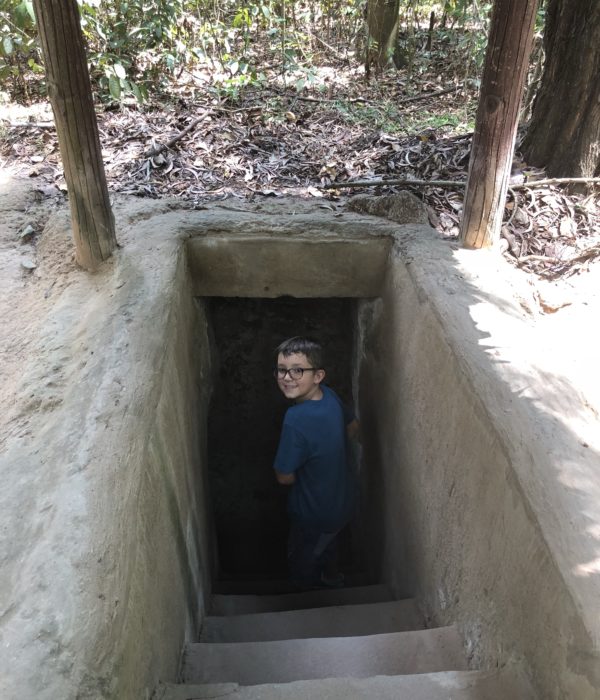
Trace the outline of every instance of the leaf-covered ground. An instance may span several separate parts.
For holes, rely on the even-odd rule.
[[[177,86],[169,97],[143,106],[121,104],[119,108],[98,107],[98,121],[109,190],[145,197],[179,197],[194,208],[213,198],[297,195],[341,200],[359,192],[385,193],[408,188],[427,204],[431,223],[445,238],[458,235],[477,96],[473,80],[451,77],[441,69],[415,73],[409,79],[403,71],[386,72],[366,83],[362,70],[340,61],[318,69],[312,89],[299,92],[274,77],[267,86],[252,86],[229,98],[210,88],[208,80]],[[517,149],[504,217],[503,249],[509,262],[550,278],[579,271],[600,254],[600,186],[590,186],[577,193],[552,184],[528,187],[532,181],[544,179],[544,173],[519,160]],[[47,104],[41,109],[4,110],[0,156],[4,164],[42,180],[40,191],[44,197],[66,192],[56,135]],[[356,180],[384,179],[418,180],[422,184],[382,185],[350,189],[341,186]],[[444,185],[423,185],[423,181],[444,181]]]

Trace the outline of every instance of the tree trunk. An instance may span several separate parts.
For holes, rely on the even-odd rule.
[[[541,86],[534,103],[531,122],[522,149],[528,162],[538,166],[545,166],[548,176],[567,177],[591,177],[600,172],[600,0],[550,0],[547,9],[544,42],[546,57]]]
[[[499,237],[518,121],[519,106],[530,53],[537,5],[537,0],[496,0],[492,16],[473,140],[460,234],[463,246],[469,248],[489,247]]]
[[[392,59],[397,39],[399,20],[399,0],[368,0],[367,7],[367,23],[368,37],[366,59],[366,73],[369,74],[370,66],[374,65],[378,68],[385,67]]]
[[[430,14],[428,36],[426,44],[426,51],[431,53],[433,41],[433,32],[435,25],[436,16],[434,11],[432,10]]]
[[[54,115],[69,197],[77,262],[86,269],[94,271],[103,260],[108,258],[116,246],[114,220],[110,206],[83,40],[76,0],[33,0],[46,70],[48,92]]]

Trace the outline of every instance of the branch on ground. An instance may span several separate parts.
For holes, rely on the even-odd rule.
[[[164,144],[157,144],[153,146],[144,153],[145,158],[151,158],[170,148],[189,133],[201,123],[207,119],[211,114],[208,112],[194,120],[185,128]]]
[[[433,180],[389,179],[373,179],[326,184],[321,187],[324,189],[332,189],[383,186],[394,185],[412,186],[419,187],[441,187],[458,188],[465,187],[467,181]],[[600,184],[600,177],[582,178],[578,177],[576,178],[556,178],[539,180],[517,184],[511,184],[510,189],[527,189],[556,184],[570,184],[577,183]]]

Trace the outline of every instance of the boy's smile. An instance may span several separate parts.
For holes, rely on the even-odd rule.
[[[293,353],[287,356],[279,353],[277,361],[277,368],[281,370],[289,370],[295,368],[300,368],[305,370],[300,378],[293,379],[288,372],[283,378],[277,377],[278,385],[283,394],[289,399],[299,402],[307,400],[320,400],[322,397],[322,392],[319,385],[325,376],[325,371],[320,368],[312,368],[308,359],[304,353]]]

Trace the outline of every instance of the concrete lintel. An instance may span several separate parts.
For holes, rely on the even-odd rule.
[[[250,236],[222,235],[218,236],[198,236],[189,240],[187,246],[194,291],[197,296],[258,297],[270,298],[285,295],[300,297],[375,297],[379,295],[392,241],[391,237],[359,237],[348,238],[336,236],[319,238],[293,235],[254,235]]]

